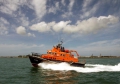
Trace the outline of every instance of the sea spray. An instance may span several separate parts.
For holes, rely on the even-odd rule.
[[[120,63],[119,63],[116,65],[109,65],[95,64],[86,64],[86,66],[84,67],[77,67],[71,66],[67,63],[64,62],[62,63],[51,64],[47,63],[41,63],[38,65],[44,69],[58,70],[65,70],[66,71],[73,70],[77,72],[86,73],[97,72],[101,72],[105,71],[112,72],[120,71]]]

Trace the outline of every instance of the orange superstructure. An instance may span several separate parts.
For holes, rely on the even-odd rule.
[[[58,46],[54,46],[52,50],[49,50],[48,49],[47,54],[42,55],[42,58],[46,59],[59,61],[68,62],[78,62],[78,56],[79,56],[77,52],[78,51],[70,50],[65,50],[64,47],[61,46],[61,44],[56,45]],[[77,57],[76,57],[72,54],[73,52],[76,53]]]

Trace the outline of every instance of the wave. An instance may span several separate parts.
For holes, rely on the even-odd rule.
[[[38,65],[44,69],[58,70],[62,70],[61,71],[65,70],[66,71],[73,70],[77,72],[86,73],[97,72],[101,72],[106,71],[111,72],[120,71],[120,63],[119,63],[116,65],[109,65],[95,64],[86,64],[84,68],[82,67],[77,67],[71,66],[68,64],[64,62],[63,63],[51,64],[45,63],[41,63]]]

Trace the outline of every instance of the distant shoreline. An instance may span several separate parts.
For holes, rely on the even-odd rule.
[[[120,56],[80,56],[82,57],[78,57],[81,58],[120,58]]]
[[[120,56],[81,56],[78,58],[120,58]],[[28,58],[28,55],[20,55],[18,56],[0,56],[0,58]]]

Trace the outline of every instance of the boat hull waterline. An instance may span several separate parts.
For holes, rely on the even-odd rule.
[[[44,59],[40,57],[35,56],[31,56],[29,55],[30,62],[31,62],[34,67],[39,67],[39,65],[37,64],[42,63],[61,63],[66,61],[53,60],[49,59]],[[80,67],[85,67],[85,62],[80,62],[82,63],[77,62],[79,63],[69,62],[65,62],[67,63],[71,66]]]

